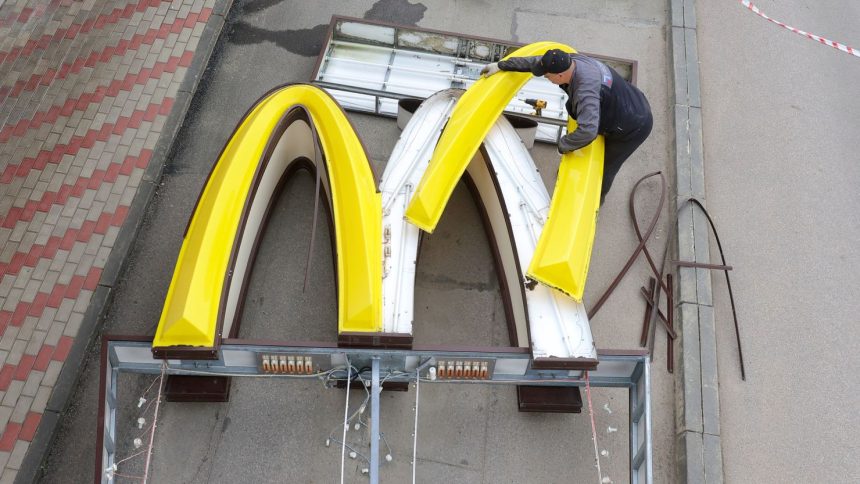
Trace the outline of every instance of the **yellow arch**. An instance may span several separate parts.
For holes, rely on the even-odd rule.
[[[492,126],[513,97],[533,75],[528,72],[504,72],[478,80],[465,92],[456,105],[435,149],[429,165],[419,184],[406,212],[407,220],[427,232],[433,232],[457,183]],[[557,48],[569,52],[576,52],[570,46],[552,42],[538,42],[522,47],[505,58],[540,55],[550,49]]]
[[[526,274],[530,278],[561,291],[578,301],[582,301],[596,228],[603,172],[604,150],[604,136],[598,136],[590,145],[562,156],[548,216]],[[576,128],[575,121],[569,120],[568,132]]]
[[[557,289],[581,302],[584,290],[595,232],[603,169],[604,147],[602,135],[589,145],[562,157],[549,214],[527,273],[530,278]],[[434,230],[453,190],[490,128],[513,97],[531,77],[531,73],[503,72],[487,78],[479,79],[459,100],[437,145],[427,169],[405,213],[409,221],[427,232]],[[520,48],[509,56],[528,56],[539,55],[553,48],[575,53],[571,47],[553,42],[539,42]],[[568,132],[576,128],[575,121],[569,120]]]
[[[216,348],[221,338],[219,319],[224,315],[227,291],[245,218],[249,212],[256,185],[262,176],[263,166],[280,140],[278,131],[289,113],[303,109],[310,124],[308,135],[315,134],[325,162],[332,203],[337,258],[339,331],[381,332],[381,196],[377,191],[365,150],[341,108],[327,93],[311,85],[294,85],[278,89],[265,97],[246,115],[220,156],[201,195],[185,236],[153,343],[153,348],[184,347]]]

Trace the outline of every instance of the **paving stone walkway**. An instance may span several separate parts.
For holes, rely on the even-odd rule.
[[[58,377],[78,332],[93,294],[160,135],[216,0],[133,0],[129,2],[97,0],[0,0],[0,276],[0,483],[13,482],[34,437]]]

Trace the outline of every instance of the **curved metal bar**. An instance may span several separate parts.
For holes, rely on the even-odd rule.
[[[645,180],[655,176],[660,176],[661,182],[661,195],[658,207],[651,221],[645,234],[632,254],[625,265],[589,312],[588,316],[591,320],[606,301],[629,270],[635,260],[642,251],[655,228],[659,219],[666,196],[667,189],[665,177],[660,170],[649,174],[641,178],[635,185],[630,196],[631,203],[632,205],[638,188]]]

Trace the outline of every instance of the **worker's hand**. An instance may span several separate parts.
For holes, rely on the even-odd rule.
[[[486,65],[481,71],[481,77],[488,77],[500,72],[501,69],[499,68],[498,63],[493,63]]]

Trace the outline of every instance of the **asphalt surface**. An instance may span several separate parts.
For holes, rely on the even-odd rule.
[[[726,482],[860,482],[857,400],[860,389],[860,369],[857,290],[860,271],[860,215],[858,135],[860,59],[807,39],[759,18],[735,2],[697,2],[708,206],[717,223],[729,263],[735,267],[731,279],[740,317],[747,381],[740,381],[726,282],[718,275],[713,276],[720,374],[721,431]],[[763,0],[755,4],[768,15],[800,29],[856,47],[860,34],[860,4],[848,1],[806,2]]]
[[[153,335],[188,218],[214,160],[243,113],[263,94],[280,83],[308,81],[331,14],[347,15],[522,42],[553,39],[590,52],[639,60],[639,83],[654,109],[655,127],[650,138],[622,170],[602,210],[585,301],[593,303],[637,245],[627,212],[627,197],[635,181],[645,174],[670,167],[671,124],[667,85],[666,6],[661,2],[583,2],[573,7],[567,2],[409,2],[385,0],[318,4],[262,1],[235,4],[222,38],[165,167],[164,177],[106,317],[105,333]],[[344,392],[324,389],[320,384],[236,379],[228,404],[169,404],[162,406],[151,473],[155,482],[333,482],[340,475],[340,449],[324,447],[324,440],[342,417]],[[418,482],[575,482],[596,480],[590,425],[586,415],[541,415],[517,413],[514,388],[477,386],[433,387],[420,391]],[[289,184],[277,204],[259,252],[243,314],[242,337],[334,340],[336,332],[333,274],[325,222],[318,225],[309,291],[302,292],[311,221],[313,179],[302,173]],[[436,232],[425,240],[418,269],[415,338],[422,343],[508,345],[497,278],[478,213],[462,184],[457,190]],[[97,351],[95,347],[83,370],[82,380],[49,457],[43,482],[86,482],[92,480],[97,396]],[[637,290],[648,278],[644,262],[638,263],[591,325],[600,348],[635,348],[645,306]],[[593,394],[603,473],[614,482],[627,481],[626,392],[601,390]],[[674,379],[665,370],[665,337],[659,336],[653,374],[655,483],[674,481]],[[413,392],[383,394],[381,423],[395,458],[383,467],[382,482],[403,482],[411,478],[410,456]],[[399,135],[394,120],[349,114],[379,173]],[[150,385],[152,377],[128,376],[120,384],[120,455],[132,455],[136,398]],[[559,160],[553,146],[537,145],[532,153],[550,190]],[[646,219],[655,206],[660,187],[651,183],[642,192],[640,208]],[[359,461],[347,461],[347,482],[364,482]],[[655,247],[662,250],[669,222],[665,216],[656,234]],[[142,463],[132,460],[125,469],[129,475],[140,475]],[[351,439],[368,446],[365,432],[355,432]]]

